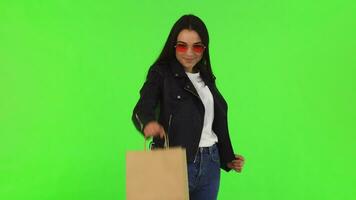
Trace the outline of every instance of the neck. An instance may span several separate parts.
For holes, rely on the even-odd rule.
[[[191,73],[197,73],[200,71],[195,67],[194,67],[190,69],[186,69],[185,67],[185,71]]]

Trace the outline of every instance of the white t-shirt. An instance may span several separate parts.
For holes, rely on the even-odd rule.
[[[199,147],[205,147],[212,146],[213,144],[218,142],[218,139],[215,133],[213,132],[212,127],[213,122],[214,118],[214,101],[213,97],[209,88],[204,82],[201,77],[199,71],[198,73],[194,73],[186,72],[187,75],[193,84],[198,93],[198,94],[202,101],[204,105],[205,110],[204,123],[201,138],[199,143]]]

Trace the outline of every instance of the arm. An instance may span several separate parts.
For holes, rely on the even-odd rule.
[[[140,91],[140,98],[134,108],[132,116],[132,120],[137,130],[144,134],[145,126],[151,122],[156,121],[156,114],[155,112],[161,95],[161,91],[163,80],[162,74],[158,71],[157,66],[150,68],[146,80]]]

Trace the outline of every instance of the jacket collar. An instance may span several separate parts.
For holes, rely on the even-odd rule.
[[[184,70],[184,68],[179,62],[176,58],[171,61],[170,62],[171,70],[174,77],[181,78],[185,77],[185,78],[189,79]],[[215,76],[212,81],[211,78],[208,77],[208,73],[206,71],[203,67],[200,67],[200,74],[205,83],[209,86],[211,86],[211,84],[214,84],[215,78]],[[199,62],[198,65],[200,64]]]
[[[172,72],[174,77],[180,78],[185,77],[187,78],[187,76],[182,65],[177,61],[179,60],[174,59],[170,62],[171,70]]]

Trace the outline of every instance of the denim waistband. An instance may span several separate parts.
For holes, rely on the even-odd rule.
[[[217,148],[217,144],[215,143],[214,145],[207,147],[200,147],[198,148],[199,152],[204,153],[206,153],[211,154],[215,148],[216,150]]]

